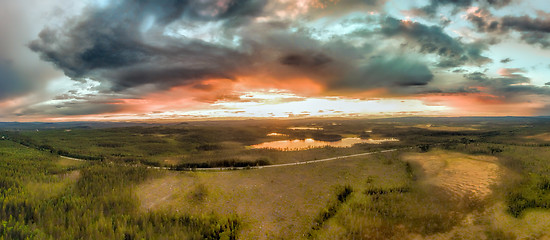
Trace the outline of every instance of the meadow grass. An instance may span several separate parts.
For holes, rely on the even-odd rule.
[[[153,179],[138,186],[136,192],[140,199],[144,210],[155,211],[167,211],[187,212],[191,214],[201,214],[213,212],[219,215],[236,214],[243,218],[243,229],[240,235],[244,239],[270,239],[274,238],[295,239],[306,238],[314,225],[320,223],[319,216],[324,215],[321,211],[325,208],[330,208],[330,202],[339,202],[337,193],[342,186],[347,186],[351,189],[361,186],[370,179],[374,179],[384,185],[397,186],[406,181],[403,164],[394,163],[388,163],[387,159],[396,153],[390,153],[377,156],[359,157],[315,164],[292,166],[284,168],[260,169],[241,171],[171,173],[167,176]]]

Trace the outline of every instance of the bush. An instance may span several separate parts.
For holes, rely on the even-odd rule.
[[[530,174],[527,180],[517,186],[512,190],[508,192],[507,197],[508,212],[515,217],[520,217],[524,211],[530,208],[535,208],[550,209],[550,177],[537,174]]]
[[[353,191],[352,187],[348,185],[343,186],[338,186],[336,189],[336,200],[329,203],[327,207],[323,208],[323,209],[315,219],[313,224],[312,231],[321,229],[325,222],[331,218],[335,215],[342,204],[346,202]],[[311,231],[309,235],[311,237],[313,233]]]
[[[221,146],[217,144],[202,144],[198,146],[197,145],[196,149],[202,151],[211,151],[221,149]]]

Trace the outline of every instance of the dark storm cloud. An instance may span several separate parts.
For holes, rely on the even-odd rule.
[[[492,6],[499,7],[501,7],[509,5],[514,0],[485,0],[486,3]]]
[[[119,104],[115,101],[109,100],[100,100],[96,99],[94,100],[90,99],[83,101],[79,100],[79,101],[76,100],[64,102],[60,104],[54,105],[48,105],[32,106],[26,109],[19,114],[22,115],[32,115],[36,114],[43,115],[65,115],[67,116],[97,114],[117,112],[123,108],[123,106]]]
[[[546,48],[550,47],[550,35],[549,33],[537,32],[525,32],[527,33],[522,33],[521,39],[525,41],[526,43],[535,45],[539,44],[542,48]]]
[[[550,33],[550,19],[546,19],[532,18],[527,16],[515,17],[510,16],[506,16],[501,18],[501,28],[504,30],[513,29],[522,32],[537,32]]]
[[[346,87],[353,87],[362,89],[375,88],[381,88],[383,87],[392,89],[399,92],[404,90],[399,87],[422,86],[427,85],[431,80],[432,82],[434,76],[425,64],[408,58],[398,56],[389,58],[381,57],[372,58],[368,63],[358,68],[356,72],[352,72],[348,77],[344,77],[344,81],[337,84],[345,84]]]
[[[381,21],[381,32],[388,37],[401,36],[415,43],[420,47],[419,51],[422,53],[427,53],[439,55],[443,58],[438,65],[441,67],[454,67],[466,64],[482,65],[493,60],[481,55],[482,51],[487,49],[487,45],[482,42],[476,42],[469,44],[465,44],[456,39],[451,37],[445,33],[441,27],[437,26],[427,26],[417,22],[403,21],[390,17],[388,17]]]
[[[30,88],[25,80],[21,78],[17,72],[13,68],[13,64],[8,60],[2,60],[0,57],[0,101],[15,96],[19,95],[28,91]]]
[[[515,68],[508,69],[503,69],[499,72],[502,77],[498,77],[494,78],[489,77],[484,73],[478,72],[470,73],[463,76],[467,79],[472,80],[478,83],[482,86],[486,86],[500,88],[506,86],[520,84],[525,84],[530,83],[530,79],[521,74],[525,72],[523,70]]]
[[[527,16],[505,16],[500,18],[494,17],[488,10],[481,8],[473,12],[468,14],[466,18],[473,24],[479,32],[495,33],[501,35],[511,31],[519,32],[522,40],[529,44],[535,45],[539,45],[543,48],[547,48],[550,47],[550,18],[546,17],[544,20],[542,17],[534,18]]]
[[[175,38],[163,34],[164,27],[179,20],[191,19],[195,21],[221,21],[228,24],[233,24],[260,13],[266,1],[247,0],[243,1],[184,1],[180,0],[164,1],[132,1],[128,0],[103,8],[91,8],[84,12],[82,16],[74,21],[68,21],[62,29],[44,29],[36,40],[29,45],[32,50],[39,53],[44,60],[52,62],[68,76],[74,79],[91,78],[112,83],[112,90],[119,91],[146,84],[155,84],[163,88],[210,77],[231,78],[237,66],[243,64],[243,54],[229,48],[204,42],[199,40]]]
[[[494,32],[500,29],[500,24],[492,15],[489,11],[483,8],[478,8],[478,9],[466,15],[466,19],[470,21],[479,31],[486,32]]]
[[[464,75],[465,78],[471,80],[477,81],[478,82],[485,82],[489,80],[489,79],[486,75],[486,74],[479,72],[472,72],[474,73],[469,73]]]
[[[392,93],[408,93],[407,87],[425,86],[433,79],[433,75],[427,65],[421,61],[406,57],[399,53],[383,50],[383,58],[372,44],[368,43],[359,45],[346,41],[348,36],[336,37],[326,42],[321,42],[312,38],[307,31],[298,31],[294,32],[278,29],[266,29],[268,26],[261,26],[263,34],[259,34],[252,28],[250,33],[245,34],[246,44],[253,47],[255,54],[254,62],[267,70],[267,75],[275,79],[311,79],[326,86],[328,90],[361,91],[366,89],[385,88]]]
[[[530,95],[538,95],[545,96],[550,95],[550,87],[544,86],[541,87],[530,84],[530,79],[524,76],[525,71],[521,69],[513,68],[503,69],[499,72],[502,77],[489,77],[485,74],[480,72],[476,72],[464,75],[465,78],[472,81],[472,86],[479,86],[487,88],[487,92],[496,96],[500,96],[505,100],[509,102],[521,102],[527,100]]]
[[[505,58],[499,61],[502,63],[508,63],[514,60],[510,58]]]
[[[317,54],[305,53],[303,54],[290,54],[283,56],[280,60],[281,63],[285,65],[292,66],[301,67],[303,66],[308,67],[312,67],[312,68],[321,66],[328,63],[332,61],[333,60],[329,57],[323,54]]]
[[[147,0],[125,0],[110,6],[107,10],[96,12],[99,16],[111,18],[117,18],[122,17],[127,18],[142,19],[148,16],[154,16],[157,24],[164,25],[168,24],[180,19],[189,19],[207,21],[234,19],[244,18],[260,14],[267,2],[266,0],[165,0],[161,1]]]
[[[187,1],[135,1],[127,0],[101,8],[88,7],[80,16],[69,21],[60,28],[45,28],[36,40],[30,43],[29,47],[47,61],[51,62],[72,79],[83,82],[87,78],[101,82],[100,95],[136,97],[175,86],[204,86],[201,81],[214,78],[236,80],[244,78],[253,79],[260,85],[278,82],[308,79],[325,86],[328,91],[360,91],[376,88],[385,88],[390,94],[406,95],[437,90],[427,86],[434,80],[434,75],[423,58],[406,57],[400,49],[382,49],[373,42],[396,38],[406,41],[405,46],[421,53],[438,56],[437,66],[446,68],[467,65],[482,65],[492,61],[481,53],[487,49],[487,44],[481,41],[466,43],[445,33],[441,26],[429,26],[415,22],[404,22],[391,17],[371,17],[358,19],[368,26],[380,24],[380,28],[374,30],[365,28],[361,35],[356,33],[361,29],[347,35],[336,35],[327,40],[320,40],[314,36],[316,30],[303,25],[301,21],[287,22],[272,17],[276,15],[271,5],[266,5],[266,1],[247,0],[243,1],[220,0],[216,1],[191,0]],[[335,16],[358,9],[379,9],[386,1],[366,1],[348,0],[334,3],[326,2],[329,7],[310,10],[301,20],[307,21],[316,16]],[[71,103],[48,110],[52,113],[79,114],[78,107],[92,111],[116,111],[115,104],[96,103],[89,99],[59,95],[59,99]],[[209,41],[193,38],[175,30],[195,31],[197,26],[208,27],[208,23],[216,23],[218,41]],[[259,16],[269,20],[264,21],[249,21]],[[91,110],[88,103],[102,106]],[[362,22],[352,22],[356,25]]]
[[[274,81],[284,81],[288,79],[312,79],[330,88],[356,90],[385,87],[391,92],[408,92],[404,89],[412,86],[423,86],[432,81],[433,75],[425,63],[403,57],[398,53],[387,52],[387,57],[366,59],[372,57],[373,45],[366,43],[360,46],[346,41],[346,36],[339,36],[325,42],[312,38],[313,32],[305,28],[294,31],[290,23],[269,21],[262,23],[247,22],[248,18],[261,14],[267,14],[264,1],[167,1],[157,4],[150,1],[132,1],[128,0],[103,8],[89,8],[79,17],[66,23],[64,27],[57,29],[45,28],[29,46],[45,60],[53,63],[72,79],[82,81],[87,78],[102,82],[102,94],[107,94],[111,91],[139,96],[147,93],[181,85],[200,86],[202,80],[215,78],[236,79],[240,76],[267,76]],[[433,37],[421,37],[426,27],[422,25],[419,30],[404,33],[407,37],[417,38],[423,48],[421,52],[435,52],[450,59],[464,57],[459,63],[479,61],[473,52],[437,29]],[[231,36],[240,36],[240,43],[232,47],[191,38],[164,34],[164,30],[173,23],[179,28],[208,21],[220,23],[226,26],[220,30]],[[372,8],[380,5],[386,1],[350,1],[337,2],[332,9],[317,14],[337,14],[354,6],[368,6]],[[386,32],[388,36],[399,34]]]
[[[533,18],[526,16],[516,17],[510,16],[506,16],[501,19],[500,24],[502,31],[507,31],[511,29],[521,33],[521,39],[530,44],[537,45],[537,44],[544,48],[550,47],[550,19]]]

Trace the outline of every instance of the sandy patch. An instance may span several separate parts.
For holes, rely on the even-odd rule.
[[[57,162],[58,165],[62,167],[79,167],[87,163],[85,160],[81,160],[79,159],[62,156],[60,156],[58,161]]]
[[[421,181],[441,187],[449,191],[455,197],[461,198],[466,196],[470,196],[478,198],[483,198],[487,196],[491,193],[491,185],[496,184],[502,171],[497,163],[497,158],[492,156],[477,156],[451,152],[443,151],[434,151],[427,153],[410,153],[403,156],[404,161],[408,161],[419,164],[422,168],[425,174]]]
[[[75,171],[71,171],[64,174],[62,176],[63,179],[68,179],[75,182],[79,179],[81,174],[80,171],[81,170],[73,170]]]
[[[185,179],[180,177],[175,173],[168,173],[166,177],[154,179],[147,182],[138,186],[137,191],[137,195],[139,196],[142,208],[148,210],[156,208],[163,207],[159,205],[161,205],[169,200],[176,192],[175,190],[178,190],[182,188],[188,188],[194,183],[191,181],[185,181]]]
[[[163,160],[163,164],[168,165],[177,165],[181,163],[181,160],[179,158],[175,157],[168,157]]]
[[[541,134],[540,134],[529,136],[524,137],[528,139],[533,139],[545,141],[550,141],[550,133],[543,133]]]

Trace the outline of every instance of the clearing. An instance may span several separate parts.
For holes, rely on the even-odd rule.
[[[540,134],[529,136],[524,137],[528,139],[533,139],[545,141],[550,141],[550,133],[543,133],[541,134]]]
[[[493,156],[479,155],[472,155],[440,150],[434,150],[427,153],[407,153],[402,156],[403,160],[417,164],[422,167],[424,175],[422,181],[442,188],[450,192],[455,198],[472,197],[483,199],[491,193],[491,185],[496,184],[502,172],[502,170],[497,162],[497,158]]]

